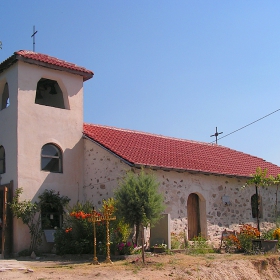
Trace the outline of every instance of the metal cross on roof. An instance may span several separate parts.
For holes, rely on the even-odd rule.
[[[219,132],[218,134],[217,128],[216,126],[216,133],[210,136],[211,137],[215,136],[216,140],[215,139],[217,145],[217,142],[218,138],[217,140],[218,135],[223,133],[224,132]]]
[[[35,31],[35,26],[33,26],[33,34],[31,35],[31,39],[33,36],[33,52],[35,52],[35,34],[39,31]]]

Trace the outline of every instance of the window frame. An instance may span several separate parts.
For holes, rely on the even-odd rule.
[[[10,105],[9,87],[8,83],[6,82],[4,86],[3,91],[1,95],[1,110],[3,110],[9,107]]]
[[[35,99],[35,104],[61,109],[66,109],[65,98],[65,96],[57,80],[54,80],[42,77],[37,83]],[[53,97],[56,96],[55,100]]]
[[[3,162],[3,170],[1,170],[1,164],[0,167],[0,174],[5,174],[6,172],[6,163],[5,150],[4,146],[0,145],[0,150],[3,149],[3,155],[2,159],[0,156],[0,162]],[[1,152],[0,154],[1,156]]]
[[[41,149],[41,167],[40,165],[41,171],[42,171],[54,173],[63,173],[63,168],[62,161],[63,159],[62,154],[62,150],[56,145],[52,143],[48,143],[44,145],[43,145]],[[46,147],[51,147],[55,149],[57,153],[57,155],[53,155],[45,153],[44,152],[44,148],[48,148]],[[53,166],[58,160],[58,170],[55,169],[57,168],[47,168],[47,165],[50,164],[53,159]],[[50,159],[48,163],[49,164],[44,164],[43,161],[47,159]]]
[[[262,202],[262,198],[259,194],[258,197],[258,199],[259,201],[257,205],[257,195],[255,194],[254,193],[251,197],[251,208],[252,218],[257,218],[257,208],[258,206],[258,216],[259,216],[258,218],[263,218],[263,211]]]

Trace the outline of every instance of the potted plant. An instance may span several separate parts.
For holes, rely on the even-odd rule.
[[[161,253],[165,252],[166,248],[167,248],[167,244],[161,243],[163,244],[156,244],[153,246],[151,248],[154,253]]]
[[[258,249],[263,252],[271,252],[275,253],[277,250],[279,242],[280,236],[280,228],[275,228],[277,229],[271,229],[262,233],[259,237],[260,238],[252,240],[253,244],[253,250],[256,249]]]

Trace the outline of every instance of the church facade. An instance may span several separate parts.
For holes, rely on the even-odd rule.
[[[45,190],[54,190],[71,199],[70,203],[89,200],[93,202],[98,209],[103,200],[113,196],[118,183],[129,169],[138,172],[140,168],[144,168],[149,172],[154,172],[160,184],[160,190],[163,194],[166,207],[165,212],[171,215],[172,231],[177,233],[184,232],[188,239],[200,234],[211,240],[218,238],[224,228],[236,228],[241,223],[256,223],[251,203],[255,188],[241,188],[258,167],[267,169],[269,174],[274,176],[280,173],[280,167],[255,157],[222,146],[168,137],[135,131],[83,123],[83,83],[93,77],[93,72],[77,65],[50,56],[29,51],[18,51],[0,64],[0,188],[0,216],[3,226],[1,242],[1,253],[3,257],[9,253],[17,253],[29,247],[29,233],[27,227],[10,215],[7,206],[17,188],[23,188],[21,199],[37,200],[39,195]],[[260,188],[262,228],[268,227],[275,222],[275,208],[277,210],[276,187]]]

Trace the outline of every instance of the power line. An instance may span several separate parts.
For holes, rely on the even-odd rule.
[[[228,134],[224,135],[224,136],[217,139],[218,140],[219,140],[228,136],[247,127],[267,117],[275,113],[280,110],[280,109],[277,109],[277,110],[267,115],[266,115],[263,117],[255,121],[240,128]],[[209,142],[212,143],[216,141],[211,141],[213,142]]]

